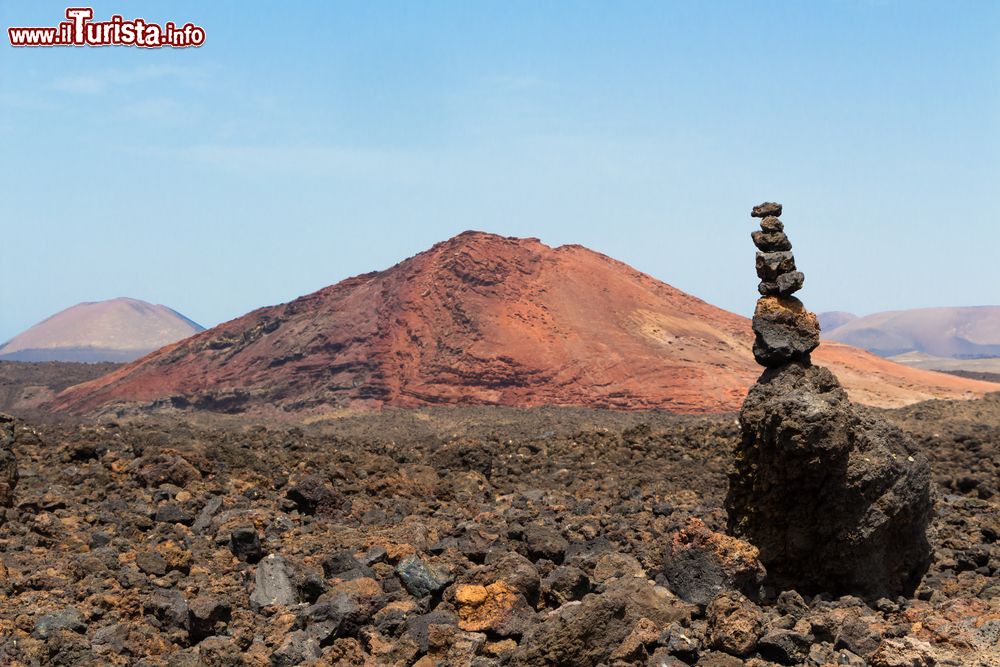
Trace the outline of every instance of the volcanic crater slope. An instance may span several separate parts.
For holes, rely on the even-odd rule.
[[[446,404],[531,406],[564,405],[624,409],[663,409],[692,413],[736,410],[758,373],[751,359],[752,333],[747,319],[712,306],[613,259],[577,245],[550,248],[536,239],[507,238],[480,232],[464,232],[384,271],[357,276],[285,304],[261,309],[170,346],[96,380],[65,390],[52,405],[58,411],[84,413],[123,403],[154,407],[199,408],[225,412],[325,412],[339,408]],[[889,407],[934,397],[968,397],[996,389],[996,385],[904,368],[842,345],[826,344],[817,353],[842,376],[857,399]]]

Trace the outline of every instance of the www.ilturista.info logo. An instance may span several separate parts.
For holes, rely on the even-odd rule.
[[[148,22],[141,18],[126,20],[121,15],[113,15],[109,21],[93,22],[93,8],[82,7],[78,8],[67,8],[65,14],[67,20],[54,27],[9,27],[8,33],[11,45],[17,47],[90,46],[133,46],[147,48],[170,47],[174,48],[199,47],[206,41],[205,29],[189,22],[179,27],[173,22],[168,22],[163,25]]]

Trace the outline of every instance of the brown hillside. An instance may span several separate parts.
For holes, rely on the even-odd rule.
[[[267,412],[324,412],[338,407],[417,406],[432,404],[571,405],[627,409],[657,408],[683,412],[734,411],[761,370],[752,360],[750,321],[699,300],[611,258],[576,245],[551,248],[534,239],[509,238],[468,231],[384,271],[358,276],[283,305],[263,308],[151,354],[104,377],[66,390],[56,399],[56,410],[83,413],[117,402],[199,407],[213,410]],[[814,357],[832,367],[861,401],[881,405],[900,405],[931,397],[971,397],[995,389],[996,385],[902,367],[846,346],[825,344]]]

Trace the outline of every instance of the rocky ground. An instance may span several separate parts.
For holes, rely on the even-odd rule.
[[[348,416],[300,426],[190,416],[81,424],[20,423],[15,447],[21,478],[0,533],[0,664],[11,665],[546,665],[877,665],[1000,665],[1000,394],[971,402],[931,402],[884,414],[911,433],[932,462],[937,512],[930,533],[936,559],[914,599],[863,600],[762,589],[752,547],[723,536],[726,475],[738,429],[734,415],[706,417],[552,409],[435,409]]]
[[[1000,384],[1000,373],[995,373],[979,371],[943,371],[949,374],[972,379],[986,381]]]
[[[32,362],[0,361],[0,412],[14,412],[20,414],[30,414],[36,411],[41,404],[52,399],[57,393],[70,386],[94,379],[112,371],[121,365],[116,363]]]

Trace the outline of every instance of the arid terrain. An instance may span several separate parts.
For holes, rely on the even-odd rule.
[[[40,407],[52,401],[56,394],[73,385],[92,380],[112,371],[120,365],[112,363],[34,362],[0,361],[0,412],[22,415],[45,416]]]
[[[737,430],[735,415],[699,416],[573,409],[431,408],[351,414],[294,425],[235,417],[178,414],[71,424],[19,423],[15,449],[22,477],[1,529],[0,663],[14,665],[532,665],[982,665],[1000,665],[1000,470],[1000,393],[975,401],[933,401],[882,413],[908,431],[931,460],[937,512],[930,532],[935,561],[913,599],[860,600],[765,590],[757,602],[727,608],[726,586],[697,564],[718,557],[745,570],[753,557],[726,543],[722,503]],[[680,569],[678,544],[694,544]]]
[[[686,413],[736,411],[759,372],[750,353],[754,338],[748,319],[714,306],[609,257],[575,244],[552,248],[533,238],[516,238],[467,231],[382,271],[356,276],[285,304],[263,308],[168,346],[92,382],[69,389],[52,402],[53,410],[73,414],[183,408],[273,416],[320,414],[341,409],[465,404],[528,407],[551,405],[617,409],[660,409]],[[931,398],[973,397],[991,391],[993,385],[891,363],[863,350],[832,342],[823,344],[814,355],[837,374],[854,400],[870,405],[896,407]]]

